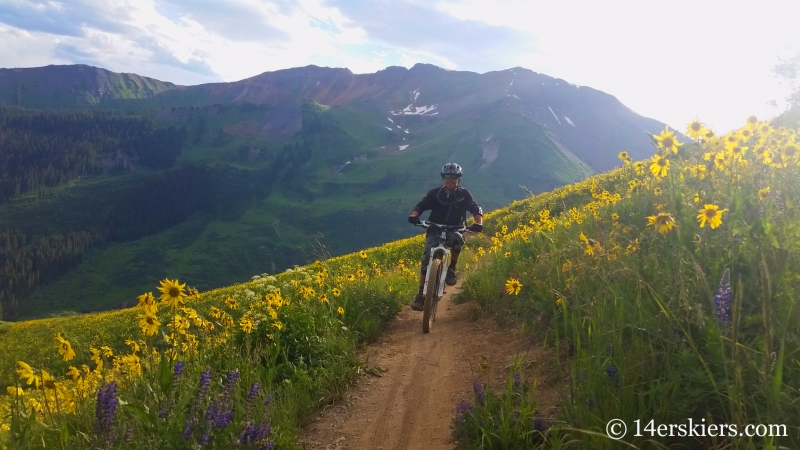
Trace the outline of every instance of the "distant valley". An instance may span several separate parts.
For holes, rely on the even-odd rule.
[[[52,66],[24,69],[0,69],[0,303],[3,319],[13,319],[109,309],[129,305],[158,279],[177,277],[202,290],[235,283],[255,274],[280,271],[295,264],[376,245],[416,233],[403,219],[426,190],[439,184],[438,170],[447,161],[456,161],[465,168],[464,184],[487,211],[532,193],[548,190],[618,165],[617,154],[625,149],[635,160],[651,156],[653,147],[647,133],[659,133],[664,124],[638,115],[606,93],[520,68],[482,74],[452,71],[421,63],[410,69],[394,66],[372,74],[354,74],[348,70],[311,66],[268,72],[239,82],[181,86],[132,74],[119,74],[88,66]]]

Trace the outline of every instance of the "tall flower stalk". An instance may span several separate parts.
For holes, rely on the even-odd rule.
[[[730,323],[730,309],[731,293],[730,272],[729,268],[726,268],[721,279],[714,297],[714,301],[716,309],[716,316],[718,323],[726,325]]]

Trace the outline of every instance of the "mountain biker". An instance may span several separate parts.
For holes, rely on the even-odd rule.
[[[408,218],[409,222],[416,225],[420,223],[420,214],[425,211],[430,210],[429,221],[440,225],[456,225],[465,224],[468,210],[472,215],[475,221],[468,229],[474,232],[482,232],[482,210],[468,190],[460,186],[460,181],[462,174],[462,167],[455,163],[446,163],[441,170],[443,185],[428,191],[424,197],[414,208]],[[438,244],[438,237],[441,232],[429,227],[426,233],[426,239],[419,282],[419,292],[410,305],[412,309],[419,311],[423,310],[424,300],[423,292],[426,272],[430,257],[431,248]],[[461,246],[451,248],[451,261],[445,279],[446,285],[456,285],[456,264],[461,250]]]

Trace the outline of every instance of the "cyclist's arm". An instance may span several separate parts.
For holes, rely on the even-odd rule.
[[[423,198],[413,209],[410,215],[416,217],[418,217],[423,212],[432,209],[435,203],[435,195],[432,193],[436,190],[432,190],[427,193]]]
[[[472,214],[476,224],[482,225],[482,209],[477,203],[474,199],[469,191],[465,191],[467,203],[467,210]]]

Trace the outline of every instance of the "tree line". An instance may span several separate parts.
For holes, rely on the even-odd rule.
[[[140,165],[155,169],[164,169],[172,166],[182,150],[186,136],[186,128],[168,127],[158,127],[150,118],[96,110],[36,110],[0,104],[0,202],[27,193],[59,185],[83,176],[111,173],[132,169]]]
[[[72,231],[37,239],[27,245],[28,238],[25,233],[19,230],[0,230],[0,318],[7,317],[10,312],[40,283],[53,279],[78,263],[84,251],[103,239],[102,232]]]
[[[196,214],[202,214],[204,218],[229,217],[244,213],[254,198],[262,198],[268,195],[274,179],[269,168],[258,170],[241,170],[226,166],[210,167],[192,164],[184,164],[172,169],[134,175],[134,179],[127,180],[124,187],[109,188],[106,183],[81,192],[79,201],[71,203],[52,201],[34,207],[48,209],[54,218],[65,216],[79,208],[82,216],[93,216],[92,220],[80,224],[74,221],[64,227],[54,223],[48,235],[35,234],[29,230],[42,229],[11,218],[12,228],[0,229],[0,319],[14,319],[37,286],[58,277],[79,264],[86,251],[99,246],[129,241],[156,234],[180,224]],[[23,214],[24,217],[39,218],[42,214]],[[105,196],[105,202],[97,202],[97,196]]]

